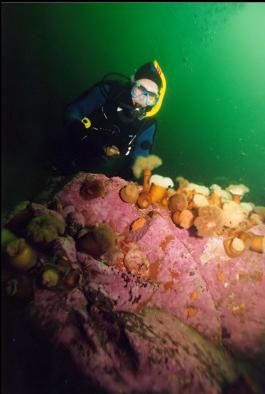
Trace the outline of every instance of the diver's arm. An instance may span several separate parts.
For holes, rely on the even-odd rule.
[[[92,136],[89,136],[88,129],[82,121],[83,117],[89,118],[93,111],[95,110],[105,103],[107,95],[110,90],[110,85],[106,83],[99,83],[92,87],[71,103],[64,108],[63,119],[66,133],[64,139],[65,148],[70,156],[76,159],[79,155],[80,151],[84,145],[88,148],[90,145],[96,152],[97,139],[93,138],[91,141]]]
[[[71,123],[80,122],[84,117],[88,117],[95,110],[105,103],[106,99],[106,95],[110,92],[110,85],[106,83],[99,83],[84,93],[79,97],[71,103],[66,106],[64,110],[64,123],[67,128]]]
[[[138,136],[135,142],[133,150],[130,156],[132,162],[134,162],[137,157],[140,156],[148,156],[150,153],[153,145],[156,129],[156,123],[154,122],[145,130]]]

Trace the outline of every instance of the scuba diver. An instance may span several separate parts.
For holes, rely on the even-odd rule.
[[[126,81],[107,79],[112,74],[108,74],[99,82],[66,107],[64,111],[64,126],[66,130],[66,145],[63,149],[64,158],[60,164],[62,172],[67,174],[82,171],[102,173],[108,176],[120,176],[129,179],[133,177],[131,166],[138,155],[145,156],[149,155],[152,147],[156,130],[156,121],[154,117],[160,109],[166,89],[166,81],[162,71],[156,60],[145,64],[137,70],[134,76],[130,79],[126,77]]]

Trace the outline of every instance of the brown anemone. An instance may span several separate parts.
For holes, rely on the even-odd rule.
[[[98,179],[94,176],[89,175],[86,178],[83,182],[80,188],[80,194],[84,199],[88,200],[102,196],[105,192],[105,186],[103,181],[99,179]]]
[[[103,254],[114,247],[116,237],[114,232],[111,229],[111,228],[104,224],[100,224],[93,229],[89,229],[86,234],[79,238],[77,242],[77,248],[83,252],[91,255],[95,258],[99,258]]]
[[[125,202],[134,204],[135,203],[136,203],[140,192],[139,187],[139,186],[133,183],[129,183],[120,190],[120,198]]]
[[[205,206],[198,209],[198,217],[195,219],[194,224],[197,230],[199,236],[204,237],[209,237],[217,234],[221,231],[223,226],[223,222],[222,209],[219,208],[215,206]]]
[[[173,212],[177,211],[181,211],[187,208],[188,206],[188,200],[185,194],[183,193],[176,193],[170,197],[168,201],[168,206],[169,210]]]

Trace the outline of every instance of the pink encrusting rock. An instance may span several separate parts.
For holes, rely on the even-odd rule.
[[[76,365],[87,378],[109,393],[221,393],[223,388],[236,379],[237,373],[231,360],[225,352],[217,349],[215,345],[224,345],[236,355],[246,359],[265,353],[265,255],[246,250],[240,257],[230,258],[225,252],[222,237],[199,238],[190,231],[177,227],[171,220],[170,211],[158,204],[153,204],[143,211],[134,204],[122,202],[119,193],[121,188],[129,182],[117,177],[109,178],[103,175],[93,174],[93,178],[101,182],[95,197],[90,189],[80,192],[88,174],[80,173],[69,182],[55,197],[62,207],[61,212],[66,224],[66,234],[54,244],[53,254],[64,255],[80,273],[80,279],[76,288],[70,291],[37,289],[32,307],[34,317],[45,332],[46,327],[52,328],[56,343],[63,345],[69,350]],[[93,256],[78,248],[79,232],[100,224],[108,225],[114,233],[111,246],[98,257]],[[143,226],[132,232],[131,224],[141,216],[145,218]],[[252,230],[265,235],[265,224]]]
[[[109,266],[102,262],[96,260],[84,254],[79,253],[78,255],[83,271],[86,288],[91,287],[103,292],[113,304],[114,310],[125,311],[137,311],[141,303],[146,303],[156,290],[158,285],[141,279],[129,273],[121,271],[111,266]]]
[[[119,196],[119,192],[122,187],[128,183],[121,178],[115,177],[110,179],[103,175],[97,175],[97,179],[101,180],[104,184],[105,188],[105,195],[86,200],[80,193],[80,189],[87,175],[86,173],[80,173],[77,177],[74,182],[68,183],[58,195],[57,195],[63,206],[71,205],[75,207],[75,210],[83,215],[81,222],[85,221],[86,225],[95,225],[99,223],[107,224],[115,231],[121,232],[125,231],[132,221],[139,217],[138,210],[133,205],[123,202]]]
[[[223,388],[228,386],[238,378],[239,372],[231,357],[224,349],[217,348],[175,317],[161,310],[154,308],[146,308],[144,312],[140,314],[128,312],[116,312],[112,310],[112,306],[107,297],[100,291],[90,288],[84,294],[76,289],[68,294],[41,290],[36,291],[35,297],[34,318],[41,323],[41,329],[44,333],[49,332],[57,348],[61,346],[67,348],[75,365],[87,379],[87,387],[83,386],[83,391],[75,391],[84,393],[88,392],[91,383],[104,393],[173,393],[189,394],[206,393],[221,394]]]
[[[160,215],[155,215],[149,223],[149,228],[138,242],[146,254],[151,264],[151,278],[159,284],[159,289],[149,302],[149,305],[154,305],[162,308],[176,315],[196,329],[202,334],[217,342],[221,341],[221,327],[218,313],[216,309],[211,295],[204,280],[199,271],[196,263],[180,237],[177,238],[175,232],[175,226],[172,226],[168,219]]]
[[[210,238],[198,243],[195,239],[190,239],[185,241],[188,246],[193,249],[193,256],[213,298],[216,308],[220,315],[223,333],[223,340],[226,345],[236,353],[251,354],[265,352],[265,255],[261,253],[257,253],[247,250],[240,257],[230,258],[225,252],[222,238]],[[265,234],[265,225],[260,225],[252,231],[261,234]]]
[[[77,261],[76,251],[75,242],[73,238],[68,236],[69,237],[59,237],[54,241],[53,246],[54,255],[58,257],[62,257],[66,258],[69,262],[74,263],[78,262]]]
[[[126,239],[112,255],[107,257],[108,264],[123,272],[128,274],[126,263],[131,255],[135,261],[140,260],[144,261],[143,266],[146,267],[144,278],[155,282],[157,288],[149,298],[147,303],[143,298],[139,299],[139,308],[149,305],[158,306],[176,315],[195,328],[203,335],[215,341],[220,341],[222,333],[224,343],[236,352],[246,351],[250,349],[254,354],[264,340],[265,304],[265,278],[264,273],[265,259],[264,254],[247,251],[241,256],[236,258],[229,258],[224,251],[222,238],[202,238],[190,235],[189,231],[175,226],[170,217],[169,211],[155,203],[146,210],[139,209],[135,205],[123,202],[119,195],[119,190],[128,182],[118,177],[108,178],[103,175],[94,175],[100,180],[104,182],[106,191],[104,195],[86,201],[80,194],[80,188],[87,174],[81,173],[63,188],[57,195],[63,206],[71,205],[76,212],[81,212],[87,223],[106,223],[116,231],[122,233]],[[129,226],[136,219],[151,212],[155,213],[148,218],[143,228],[134,232],[129,232]],[[138,253],[125,251],[132,242],[138,246]],[[256,231],[260,234],[265,234],[265,226],[261,224]]]

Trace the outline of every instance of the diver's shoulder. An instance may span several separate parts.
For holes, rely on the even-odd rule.
[[[151,128],[152,128],[156,129],[157,127],[157,118],[156,120],[155,116],[151,116],[153,117],[145,117],[142,121],[143,126],[145,130]]]

